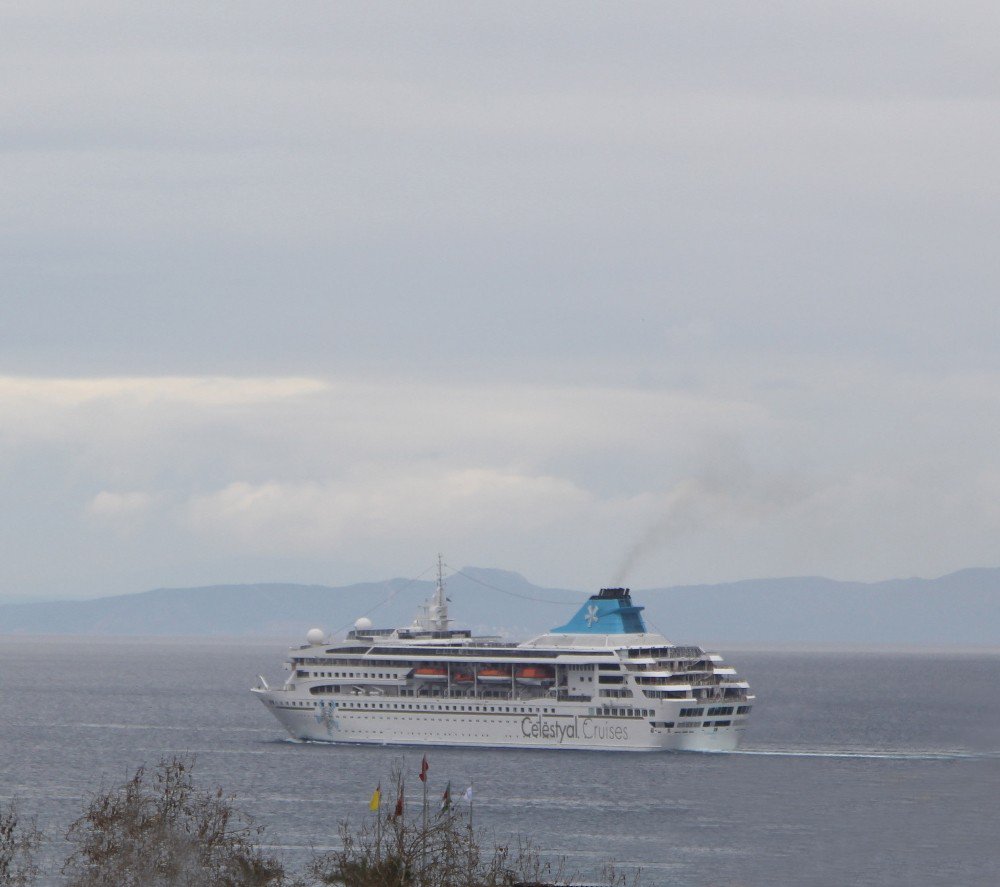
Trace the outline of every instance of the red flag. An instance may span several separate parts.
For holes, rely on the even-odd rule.
[[[403,815],[404,799],[404,789],[401,784],[393,816],[393,818],[400,817]]]
[[[429,765],[425,754],[422,760],[421,767],[419,775],[419,779],[425,783],[427,778],[427,773]]]

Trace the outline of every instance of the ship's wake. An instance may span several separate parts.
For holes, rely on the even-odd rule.
[[[1000,758],[1000,751],[972,751],[965,749],[907,749],[903,750],[887,749],[819,749],[775,748],[759,749],[747,748],[730,751],[711,752],[726,755],[750,756],[789,757],[903,761],[946,761]]]

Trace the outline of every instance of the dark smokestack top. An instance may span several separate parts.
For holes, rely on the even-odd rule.
[[[613,599],[624,599],[630,597],[630,589],[626,588],[602,588],[596,598],[604,600]]]

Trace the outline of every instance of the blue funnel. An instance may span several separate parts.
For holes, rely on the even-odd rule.
[[[551,629],[551,633],[589,634],[593,635],[646,633],[647,629],[641,614],[643,607],[632,605],[628,588],[601,589],[599,594],[590,597],[570,621],[562,626]]]

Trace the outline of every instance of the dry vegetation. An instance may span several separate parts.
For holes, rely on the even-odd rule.
[[[20,815],[16,803],[12,801],[4,807],[0,807],[0,887],[24,887],[35,883],[38,876],[38,869],[35,863],[36,853],[42,841],[42,836],[33,818],[29,819]]]
[[[60,871],[64,887],[320,887],[535,887],[572,884],[576,881],[566,873],[564,860],[549,860],[531,843],[520,838],[512,843],[490,841],[473,828],[467,811],[423,809],[417,816],[395,816],[382,807],[355,826],[345,820],[339,824],[340,849],[314,856],[304,873],[288,873],[281,859],[261,849],[262,829],[220,789],[204,790],[195,785],[191,758],[175,757],[162,760],[153,771],[141,767],[123,784],[101,789],[88,801],[81,816],[70,825],[66,837],[72,848]],[[0,887],[22,887],[59,882],[48,876],[43,881],[36,860],[43,837],[34,820],[22,816],[14,802],[0,808]],[[614,887],[639,887],[639,873],[623,874],[608,864],[601,882]],[[398,796],[403,790],[402,775],[397,767],[392,780]]]
[[[75,848],[63,867],[67,887],[98,887],[113,884],[122,887],[195,887],[200,884],[222,887],[281,887],[287,882],[281,861],[262,852],[256,841],[262,831],[221,790],[205,791],[194,786],[191,761],[179,758],[165,760],[151,773],[140,767],[124,785],[98,792],[66,834]]]

